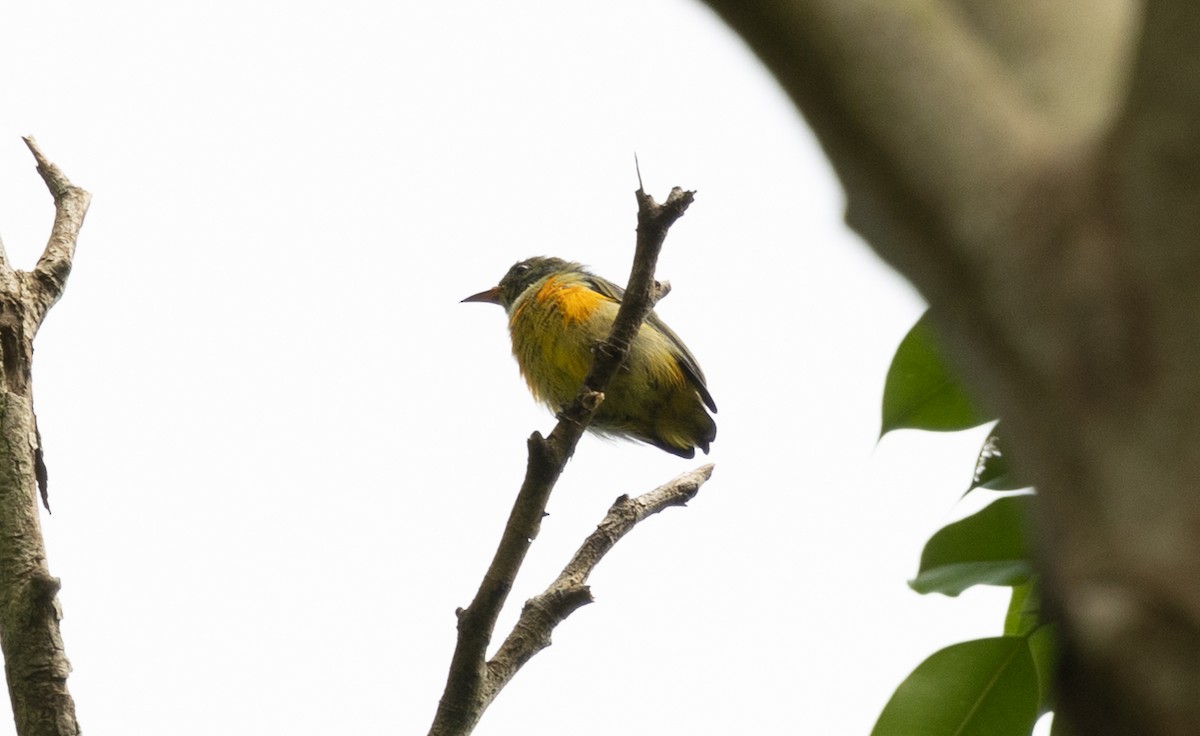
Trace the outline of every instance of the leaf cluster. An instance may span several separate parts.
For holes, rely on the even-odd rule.
[[[917,592],[956,596],[974,585],[1006,586],[1013,589],[1001,636],[957,643],[932,654],[901,683],[883,710],[872,732],[873,736],[947,735],[1028,736],[1040,716],[1052,709],[1052,679],[1055,651],[1055,626],[1043,617],[1028,525],[1037,496],[1027,492],[1001,495],[978,512],[944,527],[927,540],[917,574],[908,584]],[[926,312],[899,345],[887,375],[883,399],[881,436],[895,430],[958,431],[997,420],[977,406],[946,360]],[[1010,456],[1001,449],[1001,424],[996,422],[980,450],[967,492],[1025,490]]]

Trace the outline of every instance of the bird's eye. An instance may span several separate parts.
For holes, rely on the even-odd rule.
[[[523,262],[515,265],[514,270],[521,272],[527,271],[531,266],[527,263]]]

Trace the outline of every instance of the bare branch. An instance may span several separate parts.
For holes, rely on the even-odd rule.
[[[711,477],[715,465],[707,464],[635,498],[623,495],[617,499],[595,531],[590,534],[554,582],[542,593],[528,600],[517,623],[487,666],[491,689],[488,693],[492,699],[530,658],[550,644],[553,628],[576,610],[593,601],[586,582],[597,565],[612,548],[641,521],[669,507],[683,506],[697,494],[701,486]]]
[[[33,278],[29,282],[36,300],[32,316],[36,325],[40,324],[48,310],[61,296],[71,269],[77,239],[90,204],[91,195],[85,190],[74,185],[58,167],[48,160],[32,136],[23,139],[37,161],[37,169],[55,200],[56,215],[51,234],[46,247],[32,273]]]
[[[653,294],[662,294],[653,277],[657,259],[670,226],[684,214],[695,194],[675,187],[661,206],[640,187],[636,193],[639,207],[636,250],[628,286],[608,338],[596,348],[593,363],[575,400],[559,414],[559,421],[547,438],[535,432],[528,441],[529,455],[525,479],[518,494],[497,551],[470,606],[458,612],[458,638],[446,686],[429,736],[470,733],[490,699],[486,655],[497,619],[531,543],[536,538],[553,487],[604,397],[603,393],[627,355],[632,340],[654,304]]]

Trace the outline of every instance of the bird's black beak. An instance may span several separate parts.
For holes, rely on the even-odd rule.
[[[497,286],[487,290],[464,298],[460,303],[473,302],[483,302],[496,304],[500,304],[500,298],[501,288]]]

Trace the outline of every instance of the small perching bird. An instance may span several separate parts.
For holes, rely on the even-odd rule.
[[[462,301],[500,304],[507,312],[514,356],[534,397],[557,413],[574,399],[591,365],[593,349],[608,336],[624,293],[623,288],[584,269],[580,264],[549,257],[535,257],[516,263],[495,287],[468,297]],[[717,412],[697,360],[679,337],[651,310],[633,340],[626,361],[611,382],[589,428],[598,434],[640,440],[683,458],[693,458],[697,446],[706,454],[716,435],[716,424],[705,408]]]

